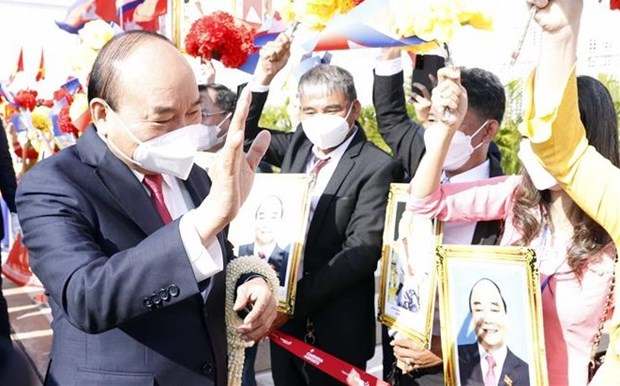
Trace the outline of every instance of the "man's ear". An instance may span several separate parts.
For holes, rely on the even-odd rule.
[[[485,143],[489,143],[494,140],[495,137],[499,131],[500,127],[500,123],[498,121],[494,120],[490,120],[487,125],[486,130],[485,128],[483,142]]]
[[[98,132],[103,135],[106,135],[107,131],[106,118],[107,120],[107,105],[102,99],[98,98],[94,98],[90,101],[89,106],[92,120],[97,129]]]
[[[361,113],[361,103],[357,99],[352,102],[351,115],[354,118],[353,121],[358,121],[359,117]]]

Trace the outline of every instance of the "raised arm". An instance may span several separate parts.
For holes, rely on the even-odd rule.
[[[605,228],[617,244],[620,238],[620,171],[588,144],[579,113],[575,72],[576,50],[583,0],[556,0],[552,2],[545,0],[528,0],[528,3],[541,7],[535,18],[543,29],[541,54],[535,76],[529,80],[525,96],[526,114],[523,130],[531,139],[533,149],[544,165],[576,203],[591,217]],[[616,384],[620,376],[620,319],[616,313],[610,331],[610,343],[605,362],[590,385],[603,385]],[[616,263],[616,276],[620,273]],[[616,304],[619,298],[616,294]]]
[[[375,109],[379,132],[392,151],[395,158],[399,160],[404,167],[407,173],[411,176],[415,174],[425,150],[423,135],[424,128],[409,117],[406,108],[405,94],[403,86],[404,80],[400,49],[395,48],[391,49],[384,49],[377,63],[374,74],[373,91],[373,102]]]
[[[452,137],[464,118],[467,108],[467,93],[460,83],[460,71],[456,69],[444,68],[438,72],[440,82],[433,91],[430,122],[424,136],[426,148],[426,153],[422,159],[415,175],[410,184],[409,193],[414,198],[423,198],[429,196],[438,189],[442,170],[446,155],[448,151]],[[446,112],[447,107],[452,112]]]
[[[290,56],[290,38],[285,33],[281,33],[276,40],[268,43],[261,49],[258,63],[255,70],[253,79],[247,86],[252,93],[252,101],[247,118],[245,131],[246,135],[246,147],[263,128],[259,127],[259,121],[267,99],[269,88],[273,79],[277,74],[287,63]],[[292,133],[285,133],[281,131],[271,129],[267,129],[271,134],[271,142],[264,159],[270,164],[280,167],[291,140]]]

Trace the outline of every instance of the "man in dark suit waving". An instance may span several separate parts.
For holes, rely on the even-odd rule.
[[[281,168],[283,173],[311,173],[316,177],[311,194],[310,222],[305,244],[301,276],[298,281],[294,314],[281,329],[355,366],[364,368],[375,351],[374,272],[381,255],[382,234],[389,184],[402,179],[402,168],[389,156],[367,140],[363,130],[357,122],[361,108],[351,74],[342,68],[329,65],[320,65],[303,74],[298,85],[301,123],[295,132],[287,133],[272,131],[272,141],[266,154],[266,161]],[[277,72],[285,65],[289,55],[287,38],[282,34],[277,41],[263,48],[253,84],[246,86],[254,89],[252,105],[246,125],[246,135],[251,139],[259,132],[258,121],[267,96],[267,87]],[[275,385],[335,385],[339,383],[310,365],[306,366],[291,354],[272,343],[271,360]]]
[[[514,354],[506,345],[506,335],[507,309],[505,301],[497,284],[490,279],[484,278],[477,281],[472,287],[469,298],[469,304],[472,321],[477,339],[475,343],[458,346],[458,353],[459,375],[461,385],[480,386],[530,386],[528,364]]]
[[[224,231],[249,193],[255,169],[269,142],[269,133],[259,134],[247,156],[243,155],[243,124],[249,103],[248,95],[242,96],[232,121],[220,161],[211,169],[212,182],[204,171],[193,163],[199,136],[208,133],[197,125],[201,118],[198,89],[190,65],[174,45],[163,36],[142,31],[133,31],[114,37],[99,53],[92,70],[88,90],[90,110],[94,125],[88,128],[75,145],[43,161],[27,173],[18,189],[17,207],[32,268],[46,288],[52,309],[54,337],[50,364],[45,383],[53,385],[227,385],[227,351],[224,307],[226,263],[233,257]],[[250,273],[237,282],[235,310],[239,310],[252,303],[253,308],[237,331],[245,340],[256,340],[266,333],[276,315],[276,299],[264,279]]]

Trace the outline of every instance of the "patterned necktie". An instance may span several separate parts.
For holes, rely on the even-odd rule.
[[[162,176],[159,174],[153,174],[151,175],[145,175],[143,182],[149,191],[151,200],[164,224],[168,224],[173,220],[165,204],[164,199],[162,185]]]
[[[486,375],[484,379],[484,385],[487,386],[497,386],[496,378],[494,370],[496,366],[496,364],[495,360],[492,355],[488,354],[490,355],[485,356],[488,363],[488,370]]]
[[[318,160],[312,169],[311,172],[315,179],[317,178],[319,173],[324,166],[329,162],[330,158],[331,157],[328,157],[324,159],[320,159],[319,158],[315,156],[315,159],[318,159]]]

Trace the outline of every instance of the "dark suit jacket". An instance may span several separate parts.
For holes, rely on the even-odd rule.
[[[373,92],[373,103],[375,107],[378,126],[379,131],[385,141],[390,147],[396,159],[402,163],[408,176],[412,177],[416,172],[420,162],[425,152],[423,133],[424,129],[409,117],[406,110],[405,96],[403,86],[404,79],[403,72],[390,76],[382,76],[374,75]],[[471,244],[494,245],[498,243],[503,221],[478,221]],[[496,157],[489,155],[490,165],[490,178],[503,175],[500,163]]]
[[[481,360],[477,343],[458,345],[459,366],[460,380],[462,386],[480,386],[484,385],[484,380],[480,364]],[[528,364],[518,357],[508,348],[507,354],[498,383],[499,386],[530,386],[529,375],[529,368]],[[505,382],[507,376],[512,382],[512,384]]]
[[[375,344],[374,272],[381,255],[382,238],[389,183],[402,181],[402,167],[385,153],[366,140],[364,132],[360,127],[345,152],[318,203],[308,230],[304,253],[303,278],[298,282],[293,320],[284,326],[283,330],[303,338],[307,316],[313,319],[318,347],[344,360],[358,363],[373,357]],[[281,167],[282,173],[303,173],[311,152],[312,144],[299,126],[294,133],[271,132],[272,138],[265,158],[268,163]],[[250,111],[246,125],[246,136],[252,140],[259,132],[258,121],[268,93],[253,93]]]
[[[227,381],[226,340],[224,317],[225,271],[210,278],[214,283],[204,303],[180,236],[178,220],[164,226],[144,188],[129,168],[112,154],[91,126],[75,145],[41,162],[26,174],[18,189],[17,206],[32,269],[47,289],[52,312],[54,337],[46,385],[224,385]],[[209,193],[210,182],[204,170],[195,165],[185,185],[196,206]],[[218,237],[224,257],[233,255],[222,233]]]
[[[5,201],[10,212],[15,213],[16,211],[15,198],[16,186],[17,186],[15,173],[12,160],[9,149],[8,139],[0,119],[0,191],[4,200]],[[0,221],[0,240],[5,236],[3,221]]]
[[[272,266],[278,276],[280,286],[285,286],[286,272],[288,263],[289,251],[289,247],[283,248],[276,244],[276,246],[267,260],[267,263]],[[239,256],[254,256],[254,243],[239,246]]]

